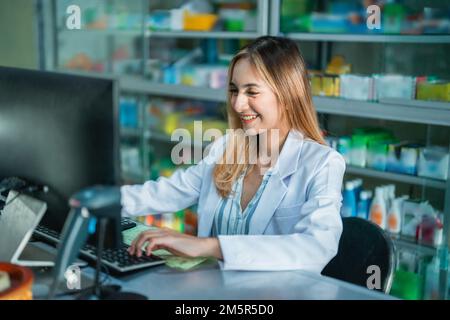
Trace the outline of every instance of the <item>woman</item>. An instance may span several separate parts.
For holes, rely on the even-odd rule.
[[[222,269],[257,270],[280,270],[299,269],[320,272],[336,254],[342,229],[340,214],[341,200],[341,189],[345,165],[343,158],[335,151],[324,144],[313,105],[305,64],[295,43],[288,39],[266,36],[257,39],[239,52],[230,63],[229,74],[228,114],[230,128],[239,130],[214,141],[207,157],[198,164],[190,167],[184,171],[178,170],[169,178],[163,178],[140,185],[122,187],[123,215],[128,216],[155,213],[174,212],[198,203],[198,237],[183,234],[167,229],[143,232],[133,242],[129,250],[130,254],[142,255],[141,250],[136,249],[147,243],[146,254],[150,254],[152,250],[163,248],[177,255],[192,257],[209,256],[218,258]],[[257,149],[249,142],[252,137],[260,137]],[[260,152],[263,148],[267,153],[269,161],[261,161]],[[248,161],[256,154],[256,161]],[[267,133],[277,132],[278,136]]]

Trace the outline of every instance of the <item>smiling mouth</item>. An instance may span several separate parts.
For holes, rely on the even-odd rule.
[[[254,120],[260,116],[256,114],[251,114],[253,115],[241,115],[240,117],[241,121],[245,122],[243,123],[248,123],[253,121]]]

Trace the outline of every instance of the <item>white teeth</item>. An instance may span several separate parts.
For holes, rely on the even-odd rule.
[[[241,116],[241,119],[248,121],[248,120],[252,120],[258,117],[256,116]]]

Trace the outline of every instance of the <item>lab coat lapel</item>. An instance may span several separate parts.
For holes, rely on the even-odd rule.
[[[263,234],[264,231],[272,217],[275,211],[285,194],[287,190],[286,185],[282,181],[278,173],[274,173],[270,178],[260,199],[256,208],[250,224],[249,234]]]
[[[210,236],[211,231],[215,213],[215,210],[220,200],[220,196],[217,192],[216,188],[211,177],[210,182],[210,186],[205,190],[210,190],[207,197],[206,202],[204,208],[209,212],[205,212],[198,217],[198,237],[206,237]]]
[[[263,234],[275,211],[278,207],[287,191],[287,187],[284,181],[285,178],[293,174],[297,169],[298,161],[301,151],[303,143],[303,135],[296,131],[291,130],[287,137],[286,141],[273,170],[272,176],[270,178],[260,199],[251,221],[249,230],[249,234]]]

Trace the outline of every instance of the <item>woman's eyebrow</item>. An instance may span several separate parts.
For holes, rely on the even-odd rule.
[[[246,83],[248,84],[244,84],[242,87],[246,88],[249,87],[261,87],[258,84],[254,83]],[[239,87],[232,82],[230,82],[230,86]]]

